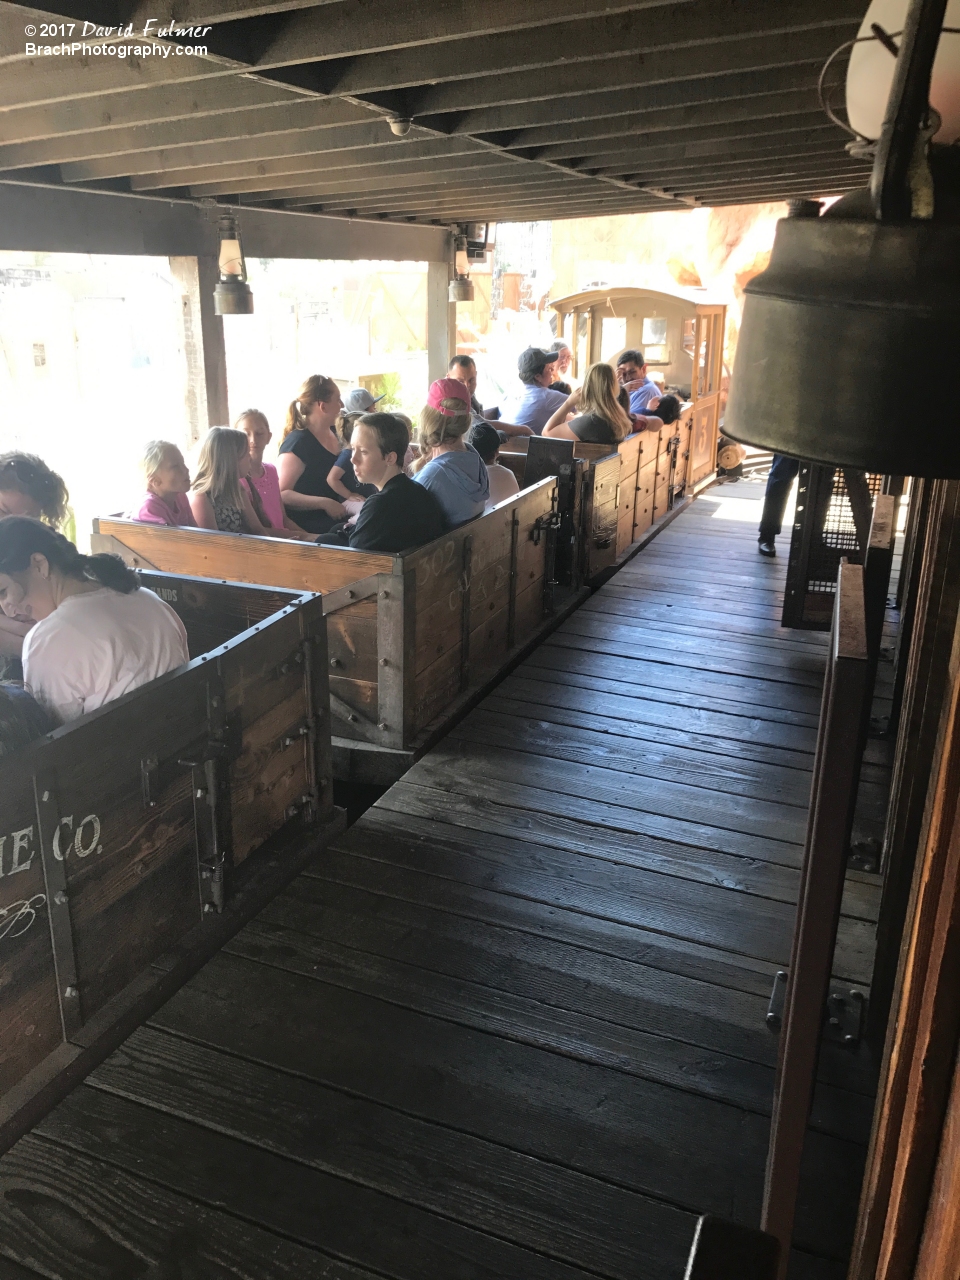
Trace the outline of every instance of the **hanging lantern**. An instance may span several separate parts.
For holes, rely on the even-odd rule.
[[[216,316],[253,314],[253,295],[248,283],[245,260],[241,244],[238,221],[234,215],[226,214],[219,219],[219,254],[218,263],[220,278],[214,292],[214,308]]]
[[[465,234],[458,234],[455,239],[456,250],[455,255],[455,277],[450,282],[448,290],[448,301],[452,303],[465,303],[474,301],[474,286],[469,275],[469,260],[467,250],[467,239]]]
[[[748,284],[724,427],[726,436],[804,459],[887,474],[960,477],[960,149],[929,143],[941,121],[928,108],[931,74],[948,0],[911,0],[903,25],[892,88],[875,159],[870,189],[845,196],[820,217],[817,202],[797,202],[793,216],[779,222],[769,267]]]

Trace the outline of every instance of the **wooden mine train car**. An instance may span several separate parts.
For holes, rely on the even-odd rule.
[[[540,479],[473,521],[420,548],[398,554],[379,554],[279,539],[156,526],[115,517],[94,521],[94,550],[115,552],[134,567],[321,592],[328,630],[330,696],[335,772],[341,778],[380,783],[392,782],[450,726],[450,722],[576,601],[584,588],[625,557],[712,474],[713,446],[699,460],[691,446],[692,416],[688,411],[674,427],[632,435],[617,448],[580,444],[566,473]],[[522,477],[528,440],[513,441],[504,458]]]
[[[318,848],[318,839],[334,827],[327,675],[327,636],[320,596],[147,572],[142,581],[169,602],[185,623],[192,661],[0,761],[3,814],[0,854],[0,1146],[26,1123],[47,1092],[74,1080],[181,982]]]

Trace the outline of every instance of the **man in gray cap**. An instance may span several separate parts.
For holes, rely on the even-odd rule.
[[[529,346],[518,358],[519,377],[524,386],[523,395],[504,406],[503,417],[507,422],[528,426],[537,435],[541,434],[546,423],[567,398],[563,392],[549,389],[556,378],[558,353]]]
[[[360,387],[351,390],[342,397],[343,415],[355,413],[367,413],[372,411],[374,407],[385,396],[374,397],[367,388]]]

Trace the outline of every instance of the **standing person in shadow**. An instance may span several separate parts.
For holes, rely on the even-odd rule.
[[[766,487],[758,536],[758,553],[765,557],[776,557],[775,539],[781,533],[783,520],[792,485],[799,472],[800,460],[783,455],[774,455]]]

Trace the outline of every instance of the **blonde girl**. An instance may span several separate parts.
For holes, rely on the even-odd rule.
[[[264,535],[270,532],[258,516],[248,490],[239,482],[249,474],[251,463],[247,438],[244,433],[225,427],[214,427],[209,430],[202,446],[196,475],[190,497],[191,508],[198,527],[234,533],[254,533]]]
[[[187,495],[191,484],[189,471],[178,448],[168,441],[152,441],[147,444],[142,464],[146,493],[134,518],[138,521],[157,525],[195,527],[195,522]]]
[[[290,405],[278,459],[278,473],[282,500],[285,508],[299,527],[313,533],[323,533],[347,515],[344,507],[328,481],[330,470],[336,463],[342,447],[334,428],[343,408],[340,391],[333,379],[317,374],[307,379]]]
[[[614,369],[606,363],[596,363],[589,368],[581,388],[573,392],[546,423],[543,430],[544,436],[578,440],[584,443],[619,444],[633,429],[632,420],[618,400],[619,387]],[[568,416],[575,411],[578,415],[567,421]]]

